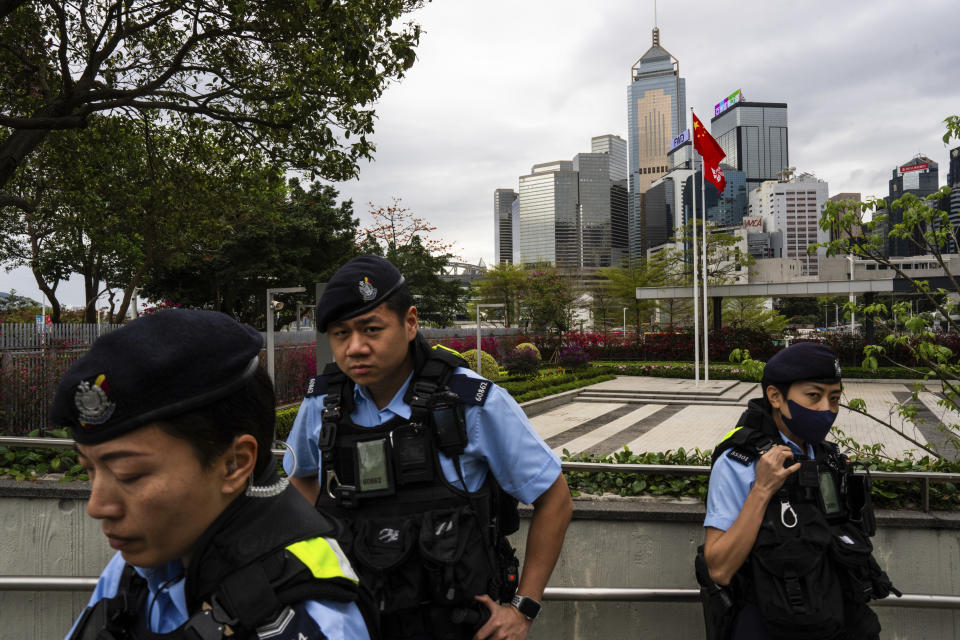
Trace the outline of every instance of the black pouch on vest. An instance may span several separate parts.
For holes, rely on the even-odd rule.
[[[805,511],[818,508],[809,504],[790,505],[775,498],[771,502],[750,558],[751,576],[764,627],[773,637],[785,640],[825,640],[843,637],[844,617],[842,590],[830,556],[831,534],[824,523],[813,520]],[[785,516],[789,509],[796,509],[796,516]]]
[[[877,596],[874,592],[871,576],[872,544],[856,525],[849,523],[832,527],[834,535],[831,552],[843,590],[846,626],[848,638],[855,640],[877,637],[881,629],[877,616],[866,603]]]
[[[472,604],[474,595],[486,593],[488,587],[487,580],[490,574],[484,543],[471,508],[466,506],[455,509],[430,511],[424,514],[419,537],[420,555],[424,562],[430,598],[435,603],[449,605],[465,603]]]
[[[392,434],[395,472],[398,484],[402,486],[419,482],[426,482],[432,480],[434,476],[434,463],[435,455],[431,436],[426,429],[408,424],[394,429]]]
[[[381,594],[377,607],[382,614],[416,607],[423,599],[422,571],[414,553],[417,543],[419,528],[415,518],[402,518],[366,521],[360,525],[353,543],[353,554],[357,561],[356,566],[361,582],[365,582],[374,593]]]

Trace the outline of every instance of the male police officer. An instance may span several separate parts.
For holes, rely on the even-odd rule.
[[[837,415],[841,393],[841,369],[835,355],[821,344],[802,342],[776,353],[765,365],[761,387],[765,397],[751,400],[736,427],[715,449],[707,499],[705,542],[697,563],[710,639],[825,638],[865,639],[878,637],[880,626],[867,601],[896,591],[872,558],[869,538],[875,531],[868,478],[852,474],[852,465],[834,444],[824,441]]]
[[[317,329],[328,334],[335,361],[312,382],[287,442],[296,456],[288,454],[283,462],[295,486],[317,507],[348,522],[346,550],[380,607],[382,633],[389,638],[523,639],[540,608],[539,600],[558,557],[573,506],[558,459],[535,432],[520,408],[505,391],[464,367],[465,361],[442,350],[430,349],[418,332],[417,311],[401,273],[384,258],[368,255],[350,261],[334,274],[318,304]],[[516,561],[504,535],[515,529],[515,499],[534,505],[522,572],[517,583]],[[500,606],[494,601],[512,601],[512,606]]]
[[[263,340],[255,330],[213,311],[169,310],[143,317],[101,338],[63,376],[50,411],[52,423],[71,427],[81,462],[90,477],[89,515],[100,520],[108,542],[117,552],[102,573],[88,605],[68,636],[71,640],[161,638],[199,640],[245,638],[354,640],[368,638],[366,626],[356,603],[358,579],[335,541],[322,536],[333,532],[332,523],[308,506],[286,480],[279,478],[271,451],[275,417],[272,382],[257,363]]]

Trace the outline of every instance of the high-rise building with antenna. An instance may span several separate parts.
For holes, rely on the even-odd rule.
[[[686,101],[685,80],[679,76],[679,61],[661,46],[659,28],[655,26],[652,33],[652,45],[632,67],[630,84],[627,91],[629,168],[628,201],[629,250],[631,260],[642,259],[650,245],[647,229],[644,196],[651,183],[669,171],[668,154],[673,139],[686,129]]]

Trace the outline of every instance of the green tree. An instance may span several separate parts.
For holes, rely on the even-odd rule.
[[[780,333],[786,328],[788,320],[775,309],[766,309],[764,298],[755,298],[737,297],[723,301],[723,317],[727,324],[737,327],[756,329],[772,334]]]
[[[570,330],[573,314],[574,295],[569,277],[562,273],[560,269],[547,264],[531,265],[525,272],[527,285],[521,296],[521,316],[528,320],[534,330],[540,332],[555,330],[558,335]]]
[[[266,152],[284,164],[336,180],[355,176],[359,159],[369,159],[374,148],[370,140],[375,115],[372,107],[391,81],[401,78],[413,63],[421,29],[415,24],[395,25],[401,16],[422,5],[421,0],[386,0],[379,2],[210,2],[203,0],[134,0],[112,3],[69,2],[65,0],[10,0],[0,3],[0,180],[1,189],[52,130],[84,128],[91,113],[125,110],[159,114],[164,122],[177,123],[184,118],[202,120],[209,130]],[[8,193],[2,204],[24,204]]]
[[[354,239],[358,222],[353,216],[352,201],[337,203],[338,192],[331,186],[312,183],[306,191],[296,179],[286,185],[262,177],[261,189],[246,189],[242,201],[220,211],[204,234],[195,236],[190,246],[148,273],[143,286],[144,294],[152,299],[171,300],[186,306],[220,310],[252,325],[264,327],[266,288],[304,285],[309,291],[301,297],[312,298],[311,285],[328,279],[339,266],[356,254]],[[291,321],[295,313],[293,305],[288,305],[281,314],[282,320]]]
[[[526,285],[526,278],[523,270],[520,266],[507,263],[498,263],[487,269],[479,283],[477,291],[477,296],[482,304],[504,304],[504,320],[506,328],[515,325],[518,317],[520,296]]]
[[[646,318],[656,306],[655,301],[639,300],[636,296],[637,287],[653,286],[664,283],[665,275],[662,262],[649,260],[644,262],[634,261],[618,267],[607,267],[600,269],[599,275],[607,280],[607,289],[613,303],[621,309],[626,306],[630,309],[629,317],[633,319],[633,325],[638,337],[640,332],[641,318]]]
[[[395,197],[391,205],[377,208],[371,205],[372,225],[362,230],[358,236],[360,251],[381,255],[391,261],[402,273],[414,297],[420,322],[427,326],[449,326],[458,315],[466,314],[466,302],[469,295],[457,279],[443,279],[444,266],[457,257],[452,252],[453,245],[431,238],[429,234],[437,229],[427,221],[415,215],[407,208],[402,207],[400,199]]]
[[[909,193],[890,203],[874,197],[864,202],[827,202],[819,226],[836,239],[816,246],[826,248],[828,256],[853,255],[881,265],[909,283],[917,296],[945,320],[950,331],[956,332],[957,298],[960,294],[960,284],[945,256],[951,244],[956,247],[957,234],[940,202],[950,194],[950,187],[945,187],[923,199]],[[876,368],[881,362],[909,369],[911,374],[938,380],[942,386],[941,406],[956,412],[960,411],[960,363],[952,350],[938,343],[931,327],[931,319],[912,313],[909,302],[900,301],[892,304],[877,302],[854,308],[853,303],[847,303],[847,308],[881,322],[893,322],[903,330],[888,334],[880,343],[865,345],[863,367]],[[889,258],[884,250],[887,235],[906,240],[918,254],[932,255],[944,272],[939,286],[932,286],[928,279],[914,277],[910,271],[905,271],[900,263]],[[945,120],[947,131],[943,139],[946,144],[953,138],[960,139],[960,118],[952,116]],[[953,445],[960,450],[960,424],[945,424]],[[892,357],[895,350],[905,350],[918,365],[911,366]],[[907,403],[897,408],[903,418],[915,420],[916,410]],[[901,211],[902,221],[890,224],[889,211]],[[912,391],[915,402],[924,385],[919,382]],[[857,399],[856,407],[865,410],[865,404]]]

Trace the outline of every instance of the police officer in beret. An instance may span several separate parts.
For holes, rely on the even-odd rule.
[[[277,475],[271,448],[276,413],[272,381],[257,364],[263,341],[258,331],[212,311],[169,310],[142,317],[102,337],[62,377],[51,410],[52,423],[71,428],[80,460],[90,479],[89,515],[99,520],[108,543],[117,552],[100,575],[93,596],[67,636],[73,640],[155,638],[274,638],[279,640],[368,638],[367,627],[357,605],[358,578],[331,534],[332,523],[305,504],[298,493]]]
[[[536,433],[517,403],[501,388],[470,370],[459,356],[442,349],[431,349],[418,331],[417,309],[401,274],[387,259],[367,254],[348,262],[333,275],[317,305],[317,330],[327,333],[335,361],[311,382],[287,442],[296,457],[288,453],[283,463],[294,485],[317,507],[344,523],[343,545],[381,612],[381,630],[386,638],[456,640],[469,638],[523,640],[539,611],[542,594],[559,554],[573,506],[558,458]],[[517,500],[534,505],[522,571],[505,536],[518,528]]]
[[[709,639],[827,638],[866,639],[879,637],[880,625],[866,601],[897,592],[871,555],[870,537],[876,532],[868,476],[853,475],[853,464],[825,439],[838,414],[842,389],[840,361],[825,345],[801,341],[777,353],[765,365],[761,385],[763,397],[751,400],[736,426],[714,450],[705,521],[705,539],[696,563]]]

